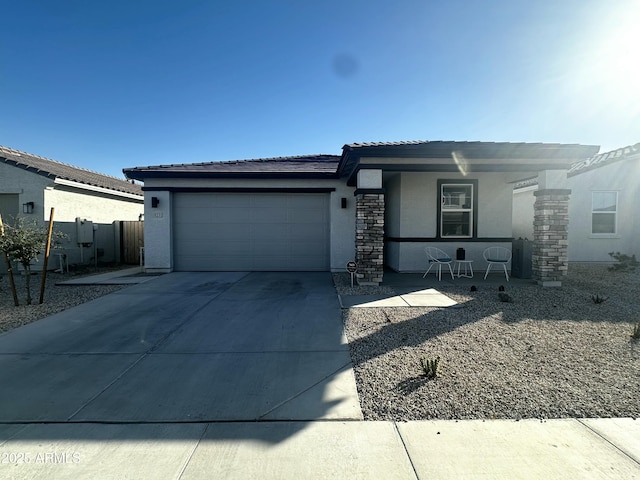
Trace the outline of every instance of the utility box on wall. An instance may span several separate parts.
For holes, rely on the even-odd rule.
[[[525,238],[526,239],[521,238],[512,242],[512,254],[513,252],[511,271],[513,277],[524,279],[532,279],[532,254],[533,242]]]
[[[94,229],[93,222],[89,220],[76,217],[76,227],[77,243],[87,246],[93,243],[94,239]]]

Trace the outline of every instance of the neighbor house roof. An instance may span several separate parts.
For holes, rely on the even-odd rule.
[[[585,160],[582,160],[572,164],[567,173],[568,176],[572,176],[622,160],[627,160],[634,156],[640,161],[640,142],[633,145],[623,147],[618,149],[593,156]]]
[[[90,186],[97,187],[133,195],[143,196],[141,185],[133,184],[127,181],[103,174],[27,153],[6,147],[0,145],[0,161],[6,164],[53,179],[53,180],[60,179]]]
[[[610,164],[621,161],[634,159],[640,161],[640,142],[633,145],[631,145],[600,154],[594,155],[585,159],[572,163],[567,172],[568,177],[574,176]],[[538,183],[537,177],[532,177],[518,182],[514,184],[514,190],[536,186]]]
[[[319,154],[315,155],[282,157],[227,161],[149,166],[128,168],[122,170],[128,178],[142,180],[146,178],[170,177],[183,178],[203,177],[214,178],[251,178],[255,177],[290,178],[331,178],[335,177],[340,156]]]

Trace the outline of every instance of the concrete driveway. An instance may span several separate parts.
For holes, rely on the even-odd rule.
[[[15,330],[0,336],[0,422],[186,422],[274,420],[362,419],[347,343],[344,338],[339,304],[329,273],[173,273],[130,287]]]

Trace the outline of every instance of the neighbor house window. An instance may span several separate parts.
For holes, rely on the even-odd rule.
[[[616,234],[618,198],[617,192],[605,191],[600,192],[592,192],[592,234]]]
[[[439,182],[440,206],[440,237],[445,238],[472,238],[474,235],[474,183],[451,183]]]

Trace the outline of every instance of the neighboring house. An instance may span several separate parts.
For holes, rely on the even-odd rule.
[[[640,213],[638,209],[640,202],[640,143],[593,156],[573,163],[567,173],[566,188],[571,190],[569,212],[568,260],[572,262],[612,262],[611,252],[619,252],[640,257]],[[514,184],[514,212],[513,216],[514,236],[532,239],[533,233],[532,227],[534,194],[538,187],[536,178]]]
[[[114,261],[118,255],[117,225],[113,221],[132,220],[138,221],[143,213],[143,195],[141,186],[130,182],[5,147],[0,146],[0,212],[5,223],[18,216],[35,219],[39,224],[45,225],[49,220],[51,208],[54,207],[54,228],[68,235],[62,242],[60,251],[66,254],[70,264],[87,263],[98,254],[101,261]],[[49,266],[57,266],[57,260],[53,259]]]
[[[423,247],[434,244],[454,256],[457,248],[463,248],[477,271],[486,267],[482,255],[484,248],[494,245],[512,246],[512,182],[538,173],[552,189],[555,171],[566,171],[570,164],[597,152],[598,147],[577,145],[513,143],[419,141],[415,142],[350,144],[343,146],[342,156],[322,155],[223,162],[136,167],[124,170],[126,177],[144,182],[145,200],[145,266],[148,271],[199,270],[298,270],[343,271],[348,260],[356,260],[359,266],[358,275],[360,283],[378,284],[382,279],[384,266],[402,272],[424,271],[428,267]],[[556,256],[542,274],[555,281],[560,274]]]

